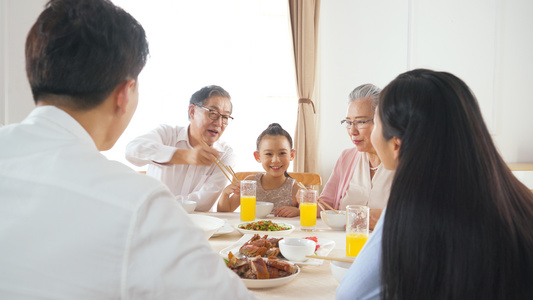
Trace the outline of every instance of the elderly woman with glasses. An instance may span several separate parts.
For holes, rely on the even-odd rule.
[[[231,147],[219,139],[232,119],[232,106],[229,93],[219,86],[213,85],[204,87],[193,94],[190,100],[188,111],[190,122],[189,126],[172,126],[164,124],[149,132],[136,138],[126,146],[126,159],[136,166],[143,166],[149,164],[147,174],[164,182],[176,196],[177,200],[190,200],[197,203],[196,211],[207,211],[211,209],[227,183],[225,176],[215,165],[215,159],[219,158],[225,165],[234,165],[235,160],[234,153]]]
[[[533,194],[512,173],[498,151],[483,119],[477,99],[465,82],[451,73],[420,69],[415,69],[399,75],[382,92],[376,114],[372,141],[386,168],[396,172],[392,185],[389,203],[374,231],[337,289],[336,299],[475,299],[510,300],[533,299]]]
[[[364,205],[370,207],[370,230],[374,227],[388,201],[392,179],[394,173],[386,169],[381,165],[381,161],[372,144],[370,138],[374,125],[373,121],[379,95],[381,89],[371,84],[364,84],[354,89],[350,94],[346,118],[340,122],[346,126],[348,134],[355,147],[343,151],[335,166],[333,171],[320,196],[321,199],[336,209],[344,210],[347,205]]]

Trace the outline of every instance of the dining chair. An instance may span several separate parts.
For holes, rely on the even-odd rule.
[[[288,172],[289,175],[297,181],[302,183],[303,185],[310,186],[314,189],[318,189],[318,186],[322,185],[322,178],[319,174],[315,173],[290,172]],[[239,180],[243,180],[250,175],[254,175],[260,172],[237,172],[236,175]]]

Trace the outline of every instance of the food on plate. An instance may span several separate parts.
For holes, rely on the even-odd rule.
[[[262,258],[263,257],[243,258],[239,259],[230,252],[229,251],[227,266],[239,276],[244,279],[271,279],[285,277],[295,274],[299,269],[294,265],[274,257]]]
[[[320,247],[320,245],[318,243],[318,238],[313,236],[314,237],[304,237],[304,239],[308,239],[314,241],[316,244],[315,253]]]
[[[268,235],[265,235],[261,238],[259,234],[255,234],[250,240],[243,244],[239,250],[239,252],[246,256],[250,257],[254,257],[258,256],[263,257],[274,257],[278,256],[280,252],[278,243],[282,238],[278,238],[268,237]]]
[[[238,227],[241,229],[249,230],[270,231],[280,231],[287,230],[291,229],[291,227],[284,224],[279,224],[271,222],[273,221],[267,220],[263,220],[261,221],[253,222],[244,224],[240,224]]]

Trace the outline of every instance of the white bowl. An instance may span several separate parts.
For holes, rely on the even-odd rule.
[[[291,261],[304,261],[308,260],[307,255],[312,255],[314,252],[316,247],[316,243],[312,240],[296,238],[284,238],[278,242],[279,248],[282,255],[287,259]]]
[[[263,202],[259,201],[261,202],[256,202],[256,218],[258,219],[262,219],[267,217],[267,216],[272,210],[274,206],[274,204],[270,202]]]
[[[341,214],[336,214],[335,212],[331,210],[326,210],[328,211],[320,211],[322,220],[332,229],[335,230],[345,230],[346,220],[346,211],[337,211]]]
[[[176,202],[181,205],[186,212],[189,213],[193,212],[195,210],[197,203],[198,202],[187,200],[177,200]]]
[[[352,264],[353,263],[336,261],[331,261],[330,263],[331,271],[335,279],[340,283],[345,274],[347,273]]]
[[[217,218],[209,216],[197,214],[190,214],[189,216],[197,226],[203,229],[206,237],[208,239],[217,231],[221,228],[222,228],[224,224],[224,220]]]

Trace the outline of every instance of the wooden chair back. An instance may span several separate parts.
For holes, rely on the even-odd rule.
[[[322,185],[322,178],[319,174],[315,173],[308,173],[292,172],[288,172],[289,175],[297,181],[307,186],[311,186],[314,189],[318,189],[318,186]],[[236,175],[239,180],[243,180],[250,175],[254,175],[259,172],[237,172]]]

